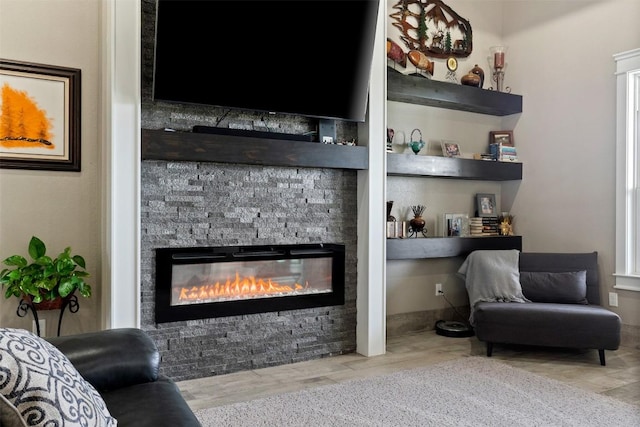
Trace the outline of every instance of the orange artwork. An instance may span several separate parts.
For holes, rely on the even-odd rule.
[[[6,82],[0,90],[0,145],[5,148],[39,148],[54,149],[53,136],[51,132],[52,122],[47,116],[46,111],[39,108],[37,103],[31,98],[27,92],[14,89]]]
[[[80,172],[81,168],[81,147],[80,143],[81,117],[81,69],[16,61],[0,58],[0,168],[66,171]]]

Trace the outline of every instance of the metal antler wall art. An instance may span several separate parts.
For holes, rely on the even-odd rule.
[[[399,29],[402,34],[401,39],[410,51],[416,50],[423,53],[427,56],[438,58],[461,57],[468,57],[472,51],[472,29],[469,21],[463,18],[440,0],[400,0],[392,7],[396,11],[389,15],[394,21],[392,25]]]

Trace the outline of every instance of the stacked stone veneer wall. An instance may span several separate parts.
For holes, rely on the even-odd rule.
[[[331,169],[288,168],[189,162],[142,161],[141,249],[141,325],[153,338],[161,351],[163,373],[176,380],[183,380],[290,363],[356,351],[356,248],[357,244],[356,203],[356,172]],[[182,247],[313,243],[317,242],[346,244],[345,305],[337,306],[156,324],[154,316],[155,304],[155,249],[162,247]]]

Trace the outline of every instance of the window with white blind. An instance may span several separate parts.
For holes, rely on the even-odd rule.
[[[615,55],[617,80],[617,125],[616,148],[616,255],[615,288],[620,289],[640,291],[640,48]]]

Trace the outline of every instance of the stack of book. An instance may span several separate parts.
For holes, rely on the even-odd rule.
[[[497,217],[493,216],[494,217],[476,217],[470,218],[470,236],[499,236],[499,226]]]
[[[494,143],[489,145],[491,158],[498,161],[518,161],[517,152],[516,147],[509,145],[505,145],[501,143]]]
[[[473,236],[481,236],[483,231],[482,218],[480,217],[474,217],[470,218],[470,235]]]
[[[474,157],[472,157],[476,160],[486,160],[490,161],[494,160],[491,154],[489,153],[474,153]]]

